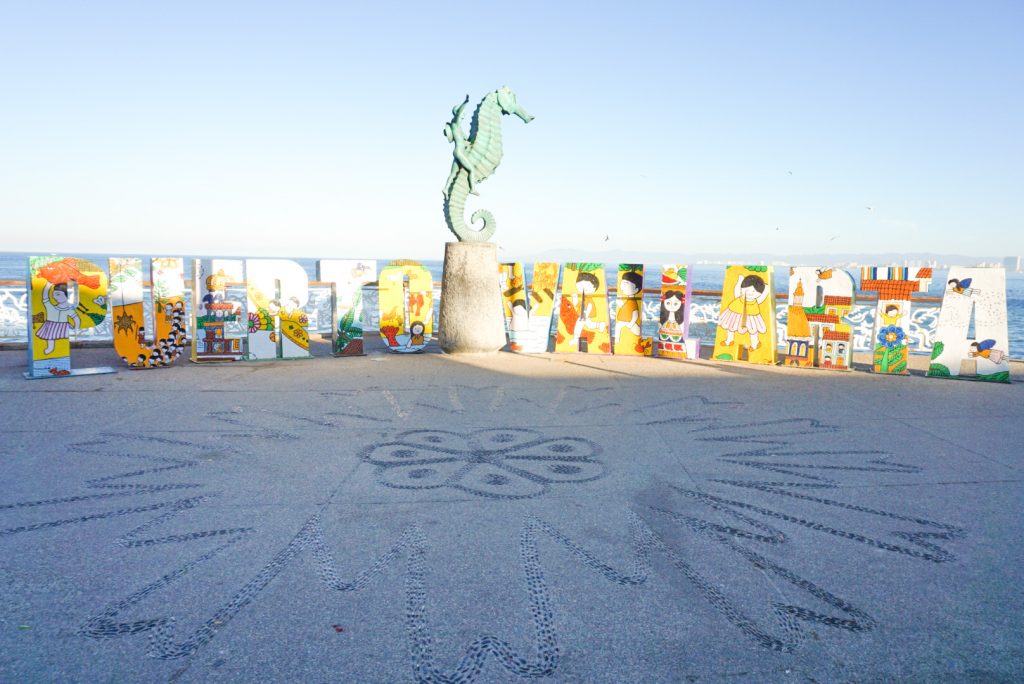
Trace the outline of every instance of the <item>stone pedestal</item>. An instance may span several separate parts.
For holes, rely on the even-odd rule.
[[[506,343],[496,248],[496,244],[483,242],[450,242],[446,244],[443,272],[443,282],[438,323],[438,344],[445,353],[492,353],[501,349]]]

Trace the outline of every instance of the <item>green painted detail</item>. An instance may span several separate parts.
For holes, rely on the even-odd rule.
[[[768,272],[768,266],[762,265],[744,265],[743,268],[753,272]]]
[[[825,315],[826,310],[824,306],[818,306],[816,307],[804,307],[805,313],[809,315]]]
[[[485,242],[492,236],[496,228],[495,219],[489,211],[481,209],[473,213],[471,223],[483,222],[479,230],[465,224],[465,205],[469,194],[479,195],[475,186],[493,174],[502,159],[501,114],[514,114],[527,124],[534,118],[518,105],[515,94],[505,86],[486,95],[478,106],[472,117],[469,136],[465,135],[462,125],[463,114],[469,99],[468,94],[464,101],[453,109],[453,119],[445,125],[444,133],[449,142],[454,143],[453,161],[450,173],[443,190],[445,219],[449,228],[461,242]]]
[[[356,311],[360,307],[362,294],[361,291],[357,291],[354,296],[352,307],[340,318],[338,325],[337,334],[334,340],[334,350],[337,354],[343,350],[356,339],[361,338],[363,333],[360,323],[356,318]]]
[[[40,268],[48,264],[53,263],[62,259],[62,257],[56,256],[29,256],[29,267],[32,273],[34,273]]]
[[[906,348],[901,345],[893,348],[887,347],[884,343],[875,347],[874,356],[874,364],[880,374],[904,374],[907,370],[907,359]]]
[[[734,360],[734,358],[731,354],[727,353],[718,354],[715,358],[719,360],[732,361]]]
[[[566,269],[582,272],[586,272],[598,270],[602,268],[603,264],[595,262],[582,262],[578,263],[570,263],[566,264]]]
[[[239,316],[235,314],[231,314],[218,318],[214,316],[196,316],[196,322],[198,327],[204,327],[209,324],[226,323],[235,322],[238,320]]]
[[[951,377],[951,373],[946,365],[935,363],[931,363],[929,367],[927,375],[935,377]]]
[[[152,294],[157,299],[158,303],[162,304],[170,298],[170,290],[168,282],[163,280],[154,280],[152,287]]]
[[[980,375],[980,374],[976,376],[978,381],[995,382],[1010,383],[1009,371],[1002,371],[997,373]]]
[[[642,270],[644,265],[638,264],[620,263],[618,266],[618,272],[638,272]]]
[[[931,359],[933,360],[937,358],[941,355],[944,350],[944,343],[940,341],[936,341],[934,345],[932,350]],[[934,365],[942,365],[940,364],[931,364]],[[948,368],[946,373],[948,376]]]

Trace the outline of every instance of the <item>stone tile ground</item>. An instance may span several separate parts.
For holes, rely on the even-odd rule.
[[[563,682],[792,681],[1012,681],[1024,678],[1021,421],[1024,417],[1024,385],[994,386],[964,382],[639,359],[566,356],[464,358],[390,355],[374,350],[363,358],[200,367],[184,363],[169,369],[37,382],[22,380],[23,352],[0,352],[0,482],[0,681],[219,681],[514,682],[526,678]],[[76,366],[113,364],[111,350],[75,350]]]

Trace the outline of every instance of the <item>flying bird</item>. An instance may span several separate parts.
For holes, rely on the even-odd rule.
[[[830,241],[833,241],[839,237],[840,237],[839,235],[835,235],[830,238]]]
[[[604,239],[604,243],[605,242],[609,241],[610,237],[609,235],[605,235]]]
[[[866,206],[866,204],[864,208],[869,211],[871,211],[874,209],[870,206]]]

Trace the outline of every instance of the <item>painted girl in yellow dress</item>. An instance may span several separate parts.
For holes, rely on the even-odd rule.
[[[724,344],[729,345],[733,344],[735,333],[749,334],[751,351],[759,347],[759,335],[767,333],[767,326],[760,312],[760,306],[769,295],[765,282],[760,276],[751,274],[736,282],[734,290],[734,298],[720,313],[718,325],[728,332]]]

